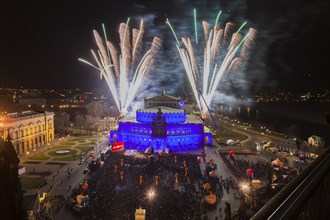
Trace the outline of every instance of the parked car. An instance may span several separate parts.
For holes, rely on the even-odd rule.
[[[87,169],[86,167],[83,172],[83,174],[87,174],[89,171],[88,167]]]

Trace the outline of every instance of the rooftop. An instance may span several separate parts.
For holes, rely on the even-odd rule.
[[[29,111],[25,111],[19,112],[9,113],[4,116],[7,118],[13,119],[17,118],[21,118],[30,116],[34,116],[46,113],[46,114],[48,113],[52,113],[50,112],[46,112],[48,111],[42,112],[44,111],[40,112],[42,111],[39,112],[30,110]]]
[[[164,92],[160,95],[149,98],[145,98],[144,101],[180,101],[180,99],[173,96],[167,95],[166,96],[165,91],[162,91]]]
[[[316,135],[312,135],[311,137],[316,141],[320,142],[324,142],[324,138]]]

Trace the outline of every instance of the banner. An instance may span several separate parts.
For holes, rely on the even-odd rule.
[[[116,142],[112,144],[112,152],[115,152],[124,150],[124,142]]]

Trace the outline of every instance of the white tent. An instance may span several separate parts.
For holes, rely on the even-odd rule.
[[[235,143],[235,141],[231,139],[228,139],[226,142],[227,145],[234,145]]]

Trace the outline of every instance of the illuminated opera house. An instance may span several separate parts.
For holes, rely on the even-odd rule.
[[[145,151],[152,147],[156,151],[163,151],[164,149],[175,152],[180,151],[200,150],[205,145],[210,145],[212,142],[212,133],[204,125],[202,120],[198,117],[191,114],[187,114],[183,109],[183,103],[180,99],[167,95],[164,92],[160,95],[144,100],[144,109],[140,109],[136,111],[135,115],[126,115],[120,119],[116,130],[110,131],[109,143],[119,142],[123,142],[125,149],[132,149],[140,151]]]

